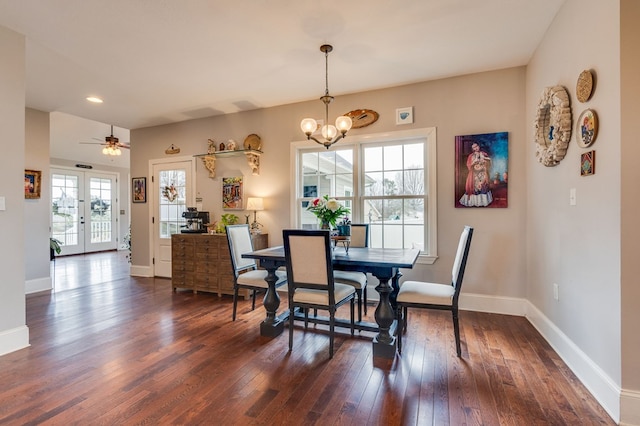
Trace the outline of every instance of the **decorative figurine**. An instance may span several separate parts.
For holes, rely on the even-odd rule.
[[[216,149],[215,143],[216,142],[211,139],[208,139],[208,149],[207,153],[210,154],[211,154],[215,153]]]
[[[225,149],[225,145],[222,141],[219,145],[219,149],[220,151],[224,151]]]

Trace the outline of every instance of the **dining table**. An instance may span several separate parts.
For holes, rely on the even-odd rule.
[[[382,248],[368,248],[352,247],[348,250],[338,246],[333,249],[332,256],[332,262],[334,269],[370,273],[378,279],[379,283],[375,288],[379,295],[379,301],[375,310],[375,323],[360,321],[356,322],[355,328],[359,330],[370,331],[377,333],[373,339],[373,355],[382,358],[394,358],[396,353],[396,339],[394,332],[396,317],[396,297],[399,287],[399,280],[402,275],[400,269],[411,269],[415,264],[420,253],[418,249]],[[286,265],[284,246],[278,246],[245,253],[241,257],[254,259],[267,271],[266,280],[269,285],[263,300],[263,304],[266,311],[266,318],[260,323],[260,332],[262,336],[275,337],[281,334],[289,315],[288,311],[280,315],[276,314],[280,305],[280,298],[275,286],[277,279],[276,270]],[[350,326],[349,321],[336,319],[336,326]]]

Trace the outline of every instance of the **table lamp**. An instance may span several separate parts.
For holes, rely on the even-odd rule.
[[[260,229],[261,224],[257,222],[257,211],[261,211],[265,209],[264,208],[263,198],[255,197],[249,197],[247,201],[247,210],[254,210],[254,220],[250,226],[251,233],[257,234],[261,232]]]

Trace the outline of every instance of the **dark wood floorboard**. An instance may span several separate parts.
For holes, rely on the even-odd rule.
[[[55,278],[55,290],[27,296],[27,318],[31,347],[0,357],[0,425],[227,425],[515,425],[614,425],[603,409],[525,318],[472,312],[460,312],[463,358],[456,358],[450,313],[409,310],[409,322],[402,355],[390,361],[372,358],[371,333],[358,333],[352,338],[347,330],[341,330],[336,338],[334,359],[328,359],[328,336],[325,326],[295,326],[293,352],[288,352],[288,331],[273,340],[259,336],[263,308],[250,311],[250,301],[240,301],[237,322],[231,322],[232,297],[172,290],[169,279],[130,277],[125,255],[121,251],[59,258],[51,265]],[[348,318],[348,307],[340,310],[338,315]],[[374,307],[370,307],[367,320],[373,321]]]

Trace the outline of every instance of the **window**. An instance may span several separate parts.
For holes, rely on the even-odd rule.
[[[293,143],[292,149],[296,163],[292,169],[296,171],[295,207],[296,226],[306,229],[315,229],[319,227],[318,219],[305,209],[312,199],[326,195],[335,198],[351,210],[351,220],[355,223],[366,223],[370,225],[370,246],[390,248],[421,248],[421,262],[432,263],[436,255],[436,141],[435,128],[374,135],[349,136],[335,145],[328,151],[321,147],[314,147],[307,142]]]
[[[158,187],[158,191],[160,195],[159,202],[160,213],[159,228],[159,232],[160,238],[171,238],[172,234],[179,233],[181,228],[186,227],[186,219],[182,217],[182,213],[187,210],[186,170],[180,169],[159,171]]]
[[[315,198],[326,195],[337,198],[342,204],[350,207],[353,203],[354,169],[354,147],[346,147],[329,151],[305,150],[300,150],[300,188],[302,188],[299,199],[297,203],[300,207],[300,222],[302,229],[314,229],[318,227],[318,220],[314,214],[306,210],[309,202]]]

